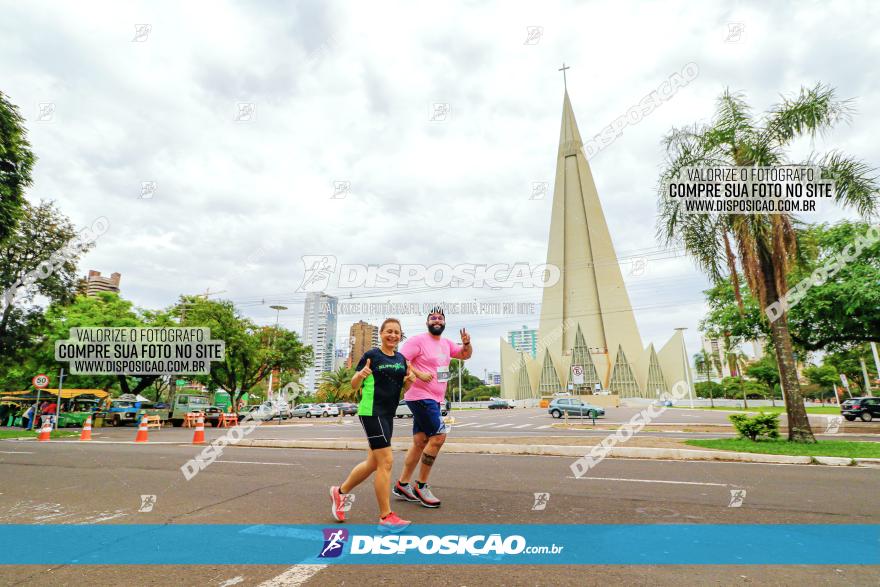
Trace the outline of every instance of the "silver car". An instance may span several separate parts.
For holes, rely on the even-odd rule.
[[[312,410],[313,406],[312,404],[301,404],[294,407],[293,411],[291,413],[291,417],[296,417],[300,418],[305,417],[311,417],[311,413],[310,410]]]

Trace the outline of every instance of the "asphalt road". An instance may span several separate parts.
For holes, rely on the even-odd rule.
[[[569,458],[440,454],[432,483],[445,504],[433,511],[408,503],[395,503],[398,513],[416,523],[697,523],[880,523],[876,500],[880,470],[860,468],[606,459],[584,479],[572,478]],[[0,523],[44,524],[187,523],[278,524],[330,524],[326,487],[339,482],[364,455],[358,451],[295,450],[229,447],[216,462],[187,483],[178,468],[200,448],[175,444],[119,444],[0,441]],[[803,584],[876,585],[878,567],[639,566],[560,566],[312,567],[217,565],[186,567],[147,567],[20,566],[0,568],[0,583],[7,585],[300,585],[476,585],[691,584]],[[370,485],[356,489],[357,500],[348,518],[354,523],[373,523],[376,513]],[[537,491],[551,494],[545,511],[532,510]],[[142,494],[157,496],[152,512],[139,512]],[[741,507],[730,507],[730,489],[747,491]],[[399,470],[402,453],[396,453],[395,473]],[[833,549],[833,529],[829,530],[829,547]]]
[[[596,420],[598,429],[566,429],[552,426],[565,421],[552,418],[545,409],[534,408],[507,410],[453,410],[452,436],[488,437],[607,436],[607,427],[619,425],[627,421],[640,410],[636,408],[610,408],[605,417]],[[275,439],[283,438],[324,439],[351,438],[360,439],[363,434],[356,417],[348,416],[343,418],[298,418],[285,421],[275,420],[261,424],[249,437]],[[675,408],[663,412],[655,422],[668,426],[668,432],[649,429],[639,432],[640,436],[707,438],[722,438],[736,436],[725,413]],[[827,434],[829,420],[826,416],[812,415],[811,420],[815,434],[822,439],[838,439],[880,441],[880,425],[874,423],[846,422],[833,434]],[[150,439],[156,441],[190,442],[194,433],[191,429],[165,427],[161,430],[151,430]],[[94,438],[108,440],[133,440],[136,434],[136,427],[128,427],[94,429]],[[411,434],[412,420],[408,418],[395,419],[395,437],[400,438]],[[686,429],[701,424],[719,424],[727,426],[717,431],[690,432]],[[569,418],[568,423],[592,426],[592,420],[584,418]],[[209,427],[205,430],[209,439],[223,432]]]

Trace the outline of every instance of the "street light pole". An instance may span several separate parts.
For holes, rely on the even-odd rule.
[[[271,346],[274,350],[274,345],[275,335],[278,329],[279,321],[280,311],[289,309],[287,307],[279,305],[271,305],[270,308],[276,310],[276,316],[275,331],[273,331]],[[272,395],[273,379],[274,369],[270,369],[270,373],[268,385],[267,397],[267,401],[272,401]]]

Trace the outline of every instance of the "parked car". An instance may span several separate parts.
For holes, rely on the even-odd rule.
[[[579,399],[575,398],[556,398],[551,401],[548,407],[548,412],[555,418],[560,418],[565,414],[572,416],[584,416],[592,418],[604,416],[605,412],[603,408],[586,403]]]
[[[320,408],[321,412],[320,416],[326,417],[339,416],[340,412],[338,407],[334,404],[330,403],[321,403],[315,405]]]
[[[311,417],[311,410],[314,409],[313,404],[300,404],[296,405],[291,413],[291,417],[296,417],[300,418],[305,417]]]
[[[395,415],[398,418],[409,417],[413,417],[412,413],[405,400],[400,400]],[[441,415],[445,416],[449,413],[445,406],[441,408]]]
[[[398,418],[408,417],[412,418],[412,413],[405,401],[401,399],[396,410],[395,415]]]
[[[253,420],[267,420],[272,419],[272,409],[264,404],[245,406],[239,413],[239,417],[243,418],[247,416]]]
[[[337,403],[335,404],[343,416],[350,415],[356,415],[358,410],[358,405],[351,403],[343,402],[341,403]]]
[[[495,400],[488,405],[488,409],[512,409],[515,407],[508,402],[504,400]]]
[[[211,425],[209,426],[217,427],[219,426],[220,418],[223,412],[221,408],[214,406],[209,406],[204,409],[204,422],[206,426]]]
[[[287,419],[291,417],[289,405],[285,402],[281,401],[267,401],[262,404],[265,415],[266,413],[265,419]]]
[[[880,418],[880,398],[870,397],[860,397],[848,399],[841,404],[841,413],[844,418],[849,421],[854,421],[857,417],[866,422],[870,422],[875,418]]]

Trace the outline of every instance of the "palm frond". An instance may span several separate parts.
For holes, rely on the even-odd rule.
[[[820,159],[819,163],[824,178],[833,179],[835,183],[835,200],[843,206],[855,208],[863,216],[870,216],[877,215],[880,204],[880,187],[876,173],[876,169],[859,160],[849,157],[837,151],[832,151]]]
[[[813,137],[817,134],[822,134],[839,122],[850,120],[853,111],[850,100],[836,100],[834,88],[820,83],[811,88],[801,87],[798,97],[792,99],[782,96],[782,101],[771,108],[766,119],[765,132],[768,142],[778,145],[785,145],[803,133]]]

